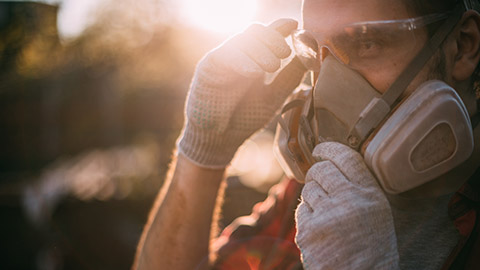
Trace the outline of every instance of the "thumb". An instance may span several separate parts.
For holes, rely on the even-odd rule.
[[[302,81],[307,70],[298,58],[299,57],[294,56],[277,75],[273,81],[269,84],[269,88],[275,96],[277,96],[283,99],[282,102]]]
[[[282,104],[291,93],[302,81],[307,70],[298,58],[295,56],[280,70],[273,80],[268,86],[268,90],[263,93],[269,98],[274,97],[275,101],[271,103],[274,106],[278,106],[278,104]],[[298,26],[298,22],[292,19],[285,18],[274,21],[268,27],[278,32],[285,37],[289,36]]]
[[[280,33],[281,35],[285,37],[289,36],[292,32],[294,30],[298,27],[298,22],[292,19],[286,18],[282,18],[284,19],[279,19],[267,26],[268,28],[273,29]]]

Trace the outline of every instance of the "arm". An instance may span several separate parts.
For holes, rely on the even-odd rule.
[[[134,268],[139,269],[195,269],[201,263],[207,262],[210,230],[215,205],[224,174],[224,169],[206,169],[196,165],[180,154],[174,168],[172,177],[165,187],[166,194],[160,194],[151,212],[150,218],[145,228],[138,248],[136,262]]]
[[[296,21],[286,19],[277,21],[269,26],[253,25],[243,33],[239,34],[205,56],[197,67],[186,102],[185,125],[178,146],[179,155],[177,163],[173,167],[173,176],[157,200],[139,246],[136,263],[137,269],[195,269],[200,262],[207,262],[211,220],[225,170],[237,150],[245,140],[271,120],[286,98],[301,81],[306,70],[296,57],[281,70],[270,84],[265,84],[264,79],[267,72],[275,72],[280,68],[282,59],[286,58],[292,53],[284,38],[298,26]]]

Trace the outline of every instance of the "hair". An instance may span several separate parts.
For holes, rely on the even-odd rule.
[[[409,11],[414,12],[418,16],[424,15],[432,13],[437,13],[451,11],[460,0],[401,0],[406,4]]]
[[[452,11],[458,3],[463,0],[402,0],[405,4],[408,10],[415,16],[420,16],[435,13],[442,13]],[[480,62],[472,75],[472,83],[473,88],[477,93],[477,97],[480,92]],[[433,24],[428,26],[427,31],[429,36],[433,35],[438,27],[438,24]],[[472,0],[468,1],[473,5],[473,7],[476,11],[480,12],[480,0]]]

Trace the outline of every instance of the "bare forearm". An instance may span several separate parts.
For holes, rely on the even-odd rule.
[[[144,230],[137,252],[136,262],[134,266],[135,269],[194,269],[201,263],[206,264],[208,260],[208,249],[212,220],[217,197],[223,178],[224,170],[217,170],[205,169],[197,166],[184,157],[180,155],[175,166],[174,172],[170,182],[166,187],[165,194],[160,194],[152,210],[150,218]]]
[[[185,124],[182,134],[178,142],[179,151],[191,159],[179,156],[171,182],[166,190],[164,198],[160,198],[146,227],[139,246],[136,263],[138,269],[196,269],[200,261],[208,259],[208,249],[213,213],[224,174],[224,169],[216,170],[204,168],[217,168],[227,166],[237,150],[245,140],[271,120],[286,98],[301,81],[306,70],[298,60],[291,60],[269,85],[263,83],[264,74],[279,68],[282,60],[289,57],[291,50],[284,39],[297,27],[298,23],[290,19],[283,19],[275,22],[268,26],[255,25],[208,53],[198,64],[189,92],[186,105]],[[269,106],[265,106],[265,97],[276,97],[269,100]],[[204,166],[196,166],[191,160]],[[253,54],[245,54],[246,50]]]

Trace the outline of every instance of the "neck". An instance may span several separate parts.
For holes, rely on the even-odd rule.
[[[474,87],[473,88],[473,83],[471,79],[460,82],[458,82],[454,83],[454,87],[461,98],[466,107],[470,117],[474,116],[478,111],[477,104],[477,99]]]

